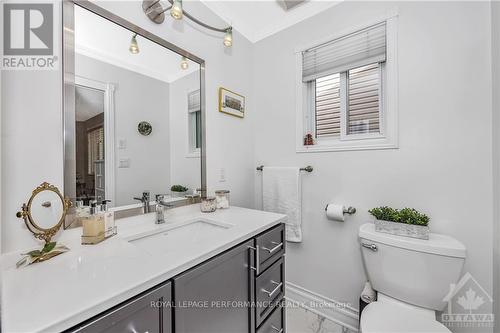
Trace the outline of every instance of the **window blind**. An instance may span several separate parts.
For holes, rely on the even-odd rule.
[[[188,112],[193,112],[200,111],[201,107],[200,96],[200,90],[196,90],[188,94]]]
[[[347,134],[376,133],[380,132],[379,116],[380,104],[379,98],[380,94],[380,64],[375,63],[348,71],[348,95],[347,118]]]
[[[322,78],[318,78],[315,82],[315,102],[316,124],[316,137],[331,136],[340,136],[340,101],[341,103],[340,94],[340,74],[336,74],[330,75]]]
[[[91,131],[87,133],[88,145],[88,174],[95,174],[95,161],[104,159],[104,129],[105,128],[101,127]]]
[[[347,71],[347,70],[373,63],[384,62],[386,59],[386,22],[377,24],[342,37],[312,48],[302,52],[302,78],[303,82],[307,82],[332,74]]]

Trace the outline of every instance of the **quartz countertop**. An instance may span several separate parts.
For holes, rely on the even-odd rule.
[[[209,213],[201,213],[197,204],[168,210],[165,214],[166,223],[159,225],[154,224],[155,213],[146,214],[117,220],[118,235],[96,245],[80,245],[81,228],[70,229],[62,232],[57,241],[69,247],[70,251],[45,262],[16,269],[15,264],[20,258],[21,251],[4,254],[0,257],[1,281],[1,323],[3,332],[58,332],[72,327],[160,283],[165,281],[226,250],[286,220],[284,215],[236,207]],[[169,248],[176,249],[159,253],[146,250],[129,242],[131,240],[157,233],[191,222],[196,219],[209,220],[231,226],[221,232],[191,240],[170,238]]]

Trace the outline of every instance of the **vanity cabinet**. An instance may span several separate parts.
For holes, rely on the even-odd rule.
[[[257,329],[257,333],[281,333],[285,332],[285,306],[278,306],[269,316],[267,320]]]
[[[103,314],[91,319],[75,328],[67,331],[77,333],[113,333],[138,332],[161,333],[172,333],[172,310],[170,302],[172,293],[171,288],[171,282],[167,282],[131,299]]]
[[[285,309],[282,304],[285,290],[284,225],[280,224],[176,276],[170,280],[112,309],[81,324],[66,332],[91,333],[120,333],[125,332],[174,333],[285,333]]]
[[[252,315],[250,304],[254,280],[254,274],[250,267],[253,256],[250,250],[253,245],[253,240],[244,243],[180,275],[173,280],[175,295],[175,307],[174,312],[176,333],[248,333]]]

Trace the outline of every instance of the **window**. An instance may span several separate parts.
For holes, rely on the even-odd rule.
[[[300,67],[298,115],[299,124],[298,128],[297,147],[298,152],[313,151],[325,151],[359,149],[397,148],[397,110],[395,106],[397,99],[395,87],[397,83],[395,52],[395,19],[389,19],[331,40],[298,53]]]
[[[99,161],[104,159],[104,127],[99,127],[99,128],[92,130],[87,133],[88,145],[88,175],[95,175],[95,162]]]
[[[188,106],[189,146],[189,154],[193,154],[198,156],[201,148],[201,111],[200,94],[200,90],[196,90],[188,94]]]
[[[382,63],[375,63],[349,70],[345,72],[328,75],[309,82],[309,89],[313,89],[315,98],[314,105],[314,122],[316,139],[361,134],[381,134],[380,129],[381,106],[380,99],[382,84],[381,75]],[[341,117],[345,117],[345,131],[342,130]],[[341,90],[341,86],[346,88]]]

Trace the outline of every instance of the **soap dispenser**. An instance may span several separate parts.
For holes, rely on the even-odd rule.
[[[83,231],[82,236],[82,244],[96,244],[100,242],[105,239],[104,220],[103,215],[99,213],[97,209],[97,204],[95,200],[90,203],[90,208],[89,215],[82,219],[82,227]]]
[[[104,228],[105,238],[110,237],[116,234],[116,231],[114,217],[114,212],[112,211],[108,211],[108,209],[107,204],[112,201],[108,200],[103,200],[101,203],[100,210],[104,220]]]

